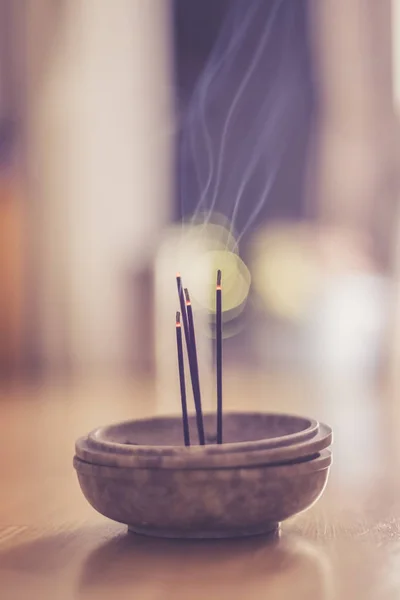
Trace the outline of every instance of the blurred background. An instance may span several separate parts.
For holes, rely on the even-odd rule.
[[[162,389],[174,390],[177,383],[174,316],[177,306],[175,274],[180,271],[194,298],[201,367],[205,376],[212,373],[213,288],[216,268],[223,268],[225,362],[263,369],[364,377],[395,374],[399,360],[400,333],[398,291],[400,271],[399,202],[400,0],[43,0],[0,0],[0,371],[2,380],[145,372],[155,376]]]

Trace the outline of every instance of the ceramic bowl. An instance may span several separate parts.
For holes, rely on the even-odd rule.
[[[226,468],[132,468],[107,466],[85,462],[76,456],[74,462],[82,492],[90,504],[101,514],[115,521],[127,524],[132,532],[162,537],[189,538],[208,538],[239,537],[266,533],[276,530],[280,522],[307,509],[315,503],[325,488],[331,463],[331,452],[324,450],[313,459],[278,466],[260,465]]]

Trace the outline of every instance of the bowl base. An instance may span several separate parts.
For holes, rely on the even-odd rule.
[[[272,522],[256,528],[224,530],[215,530],[207,531],[208,530],[197,531],[167,530],[148,527],[132,526],[128,526],[128,531],[131,533],[150,537],[176,539],[197,539],[201,540],[214,539],[228,539],[249,537],[278,534],[280,527],[280,522]]]

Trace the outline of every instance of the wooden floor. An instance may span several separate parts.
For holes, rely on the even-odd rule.
[[[231,408],[257,408],[305,413],[329,423],[335,430],[334,463],[326,491],[318,503],[304,515],[283,524],[280,536],[274,539],[263,538],[226,542],[176,542],[152,540],[128,535],[124,527],[104,519],[89,506],[81,494],[72,465],[75,438],[100,424],[129,417],[153,414],[156,410],[153,385],[148,381],[116,382],[106,381],[38,386],[20,386],[0,392],[0,599],[5,600],[64,600],[90,598],[157,600],[240,599],[302,599],[379,600],[400,598],[400,400],[396,390],[380,389],[366,383],[348,382],[308,381],[299,377],[270,376],[237,371],[227,375],[225,393]]]

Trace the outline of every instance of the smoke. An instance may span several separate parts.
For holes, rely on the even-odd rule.
[[[306,104],[308,90],[304,80],[303,56],[298,51],[299,45],[296,24],[303,8],[300,0],[232,0],[226,19],[193,92],[183,123],[180,168],[180,188],[182,215],[193,222],[200,220],[207,225],[215,210],[227,217],[231,225],[231,232],[238,230],[237,243],[254,225],[267,204],[286,153],[296,133],[299,117]]]

